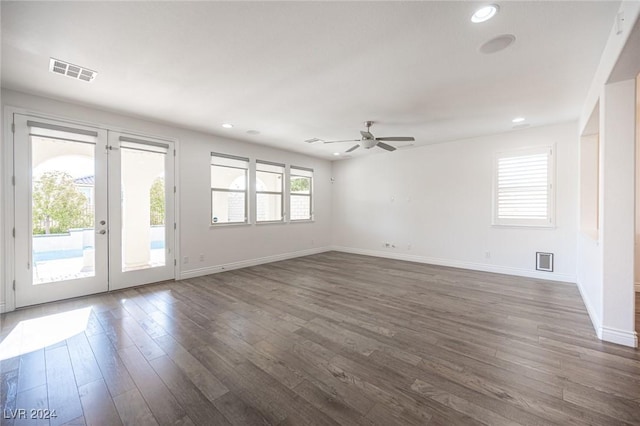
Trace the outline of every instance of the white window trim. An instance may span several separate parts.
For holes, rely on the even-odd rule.
[[[217,227],[239,225],[249,225],[249,184],[251,164],[249,158],[231,155],[215,152],[211,152],[210,157],[210,171],[212,167],[224,167],[237,169],[241,169],[245,171],[245,190],[230,190],[226,188],[222,188],[214,187],[211,182],[210,189],[210,206],[213,206],[213,196],[214,192],[245,193],[244,214],[244,221],[224,222],[213,222],[213,210],[210,211],[210,226]],[[215,165],[211,163],[213,157],[242,161],[246,162],[247,164],[246,168],[231,166],[219,165]]]
[[[309,217],[300,219],[293,219],[290,213],[289,218],[289,223],[314,222],[315,218],[314,213],[314,188],[315,174],[313,169],[299,166],[295,166],[291,165],[289,168],[288,185],[288,190],[289,208],[291,211],[291,202],[292,196],[305,196],[309,197],[309,203],[310,213]],[[310,179],[310,183],[309,194],[303,194],[293,193],[290,188],[291,179],[295,176],[300,177],[307,177]],[[299,175],[294,173],[294,170],[298,170],[311,173],[311,176]]]
[[[256,187],[255,194],[255,201],[254,203],[256,211],[256,224],[280,224],[285,222],[286,215],[285,206],[285,191],[286,169],[286,164],[261,160],[255,160],[255,181],[254,183]],[[258,194],[277,195],[281,195],[281,218],[274,220],[258,220]],[[281,175],[281,191],[259,191],[257,188],[257,178],[258,172],[266,173],[279,174]],[[259,170],[259,164],[274,166],[282,169],[281,173],[262,170]]]
[[[491,226],[495,227],[536,228],[550,229],[556,227],[555,209],[556,187],[556,151],[555,144],[553,144],[503,151],[495,152],[493,163],[492,220]],[[548,153],[548,167],[547,171],[548,181],[547,206],[547,218],[538,220],[536,219],[502,219],[498,218],[498,161],[500,158],[521,156]]]

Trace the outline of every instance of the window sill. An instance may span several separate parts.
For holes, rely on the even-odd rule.
[[[553,230],[557,229],[556,224],[546,225],[536,225],[514,224],[492,224],[490,225],[492,228],[519,229],[532,229],[549,230]]]
[[[313,219],[303,219],[299,220],[291,220],[288,222],[292,224],[299,223],[313,223],[316,221]]]
[[[252,225],[246,222],[241,222],[243,223],[222,223],[210,224],[209,227],[211,229],[219,228],[232,227],[239,227],[248,226]]]
[[[280,220],[276,221],[264,221],[256,222],[257,227],[258,226],[267,225],[276,225],[283,224],[287,223],[283,220]]]

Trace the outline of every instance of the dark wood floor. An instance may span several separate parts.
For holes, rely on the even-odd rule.
[[[57,411],[50,424],[196,424],[200,425],[305,424],[453,425],[640,424],[640,354],[637,350],[598,341],[575,285],[491,274],[332,252],[177,282],[154,285],[31,308],[4,315],[0,331],[3,340],[30,319],[92,308],[79,333],[1,362],[1,402],[5,418],[19,409],[48,409]],[[24,420],[3,419],[2,424],[24,424]],[[31,344],[38,333],[24,331]]]

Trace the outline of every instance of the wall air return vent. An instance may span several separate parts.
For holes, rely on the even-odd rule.
[[[80,80],[87,82],[92,82],[95,78],[97,76],[97,72],[86,68],[53,58],[50,58],[49,70],[54,73],[64,75],[75,79]]]
[[[536,252],[536,270],[542,271],[553,272],[554,267],[553,264],[553,253]]]

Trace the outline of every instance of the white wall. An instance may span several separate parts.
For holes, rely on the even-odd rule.
[[[591,131],[596,133],[581,136],[580,153],[580,228],[577,243],[577,283],[585,305],[588,311],[598,337],[602,338],[602,248],[600,240],[599,223],[601,216],[600,177],[601,161],[599,135],[599,104],[594,113],[597,121]]]
[[[55,116],[158,137],[178,139],[177,175],[178,193],[179,260],[189,256],[189,264],[180,263],[181,277],[200,275],[249,264],[324,250],[331,245],[331,197],[330,192],[331,162],[268,147],[196,132],[91,108],[2,89],[3,112],[8,107],[14,107]],[[210,226],[210,155],[212,151],[270,161],[306,167],[315,169],[314,188],[315,222],[309,223],[273,224],[217,227]],[[0,306],[6,300],[4,291],[7,286],[4,279],[0,292]],[[2,153],[8,140],[3,140]],[[204,261],[199,260],[200,254],[204,254]]]
[[[582,232],[578,239],[578,257],[577,266],[578,284],[598,336],[604,340],[629,346],[637,346],[637,335],[634,329],[634,245],[636,220],[635,177],[637,168],[634,135],[637,131],[635,110],[637,106],[635,81],[640,68],[640,58],[637,54],[640,43],[640,2],[621,2],[620,12],[624,18],[623,27],[613,26],[587,96],[579,122],[581,135],[593,133],[591,117],[595,107],[599,109],[598,131],[600,135],[599,154],[599,228],[595,237]]]
[[[553,126],[521,130],[499,135],[476,138],[386,153],[380,152],[363,157],[334,163],[333,220],[333,238],[335,249],[475,269],[575,282],[576,260],[576,239],[578,223],[578,153],[577,122]],[[497,151],[551,144],[556,144],[556,229],[536,229],[491,227],[492,209],[493,155]],[[535,251],[555,252],[555,273],[535,272]],[[384,248],[385,241],[394,244],[395,248]]]
[[[599,133],[581,136],[580,148],[580,231],[589,235],[597,240],[599,225],[598,227],[599,213],[598,201],[599,187],[598,181],[599,179]]]
[[[637,346],[634,318],[634,256],[635,220],[635,79],[628,80],[605,85],[600,100],[601,110],[600,119],[602,168],[601,173],[602,204],[601,231],[603,278],[602,339],[630,346]]]
[[[193,138],[181,143],[180,173],[181,203],[181,258],[188,256],[191,262],[183,267],[182,276],[186,277],[216,272],[222,264],[227,268],[246,265],[251,263],[232,264],[249,260],[267,258],[282,254],[327,248],[331,245],[331,162],[257,145],[245,144],[237,141],[208,137]],[[297,166],[314,168],[314,223],[302,223],[210,226],[210,190],[209,153],[212,151],[248,157],[253,161],[257,159]],[[200,253],[205,255],[205,262],[198,262]],[[249,201],[253,205],[253,196]]]
[[[635,267],[634,275],[636,296],[637,296],[637,292],[640,292],[640,72],[636,78],[636,137],[635,148],[636,152],[635,173],[635,261],[634,259]],[[640,332],[640,330],[636,330],[636,332]]]
[[[592,236],[582,232],[579,233],[577,241],[577,284],[595,330],[598,337],[602,339],[602,308],[603,298],[602,277],[603,273],[602,264],[602,247],[600,241]]]
[[[621,1],[618,13],[624,20],[623,24],[619,26],[612,22],[612,27],[606,44],[601,55],[598,67],[594,75],[585,100],[582,107],[582,112],[579,121],[579,134],[584,134],[591,115],[599,100],[603,86],[609,81],[614,71],[620,74],[621,70],[615,69],[631,35],[634,29],[634,25],[640,16],[640,1]],[[637,58],[637,49],[633,48],[628,54]],[[629,77],[622,77],[623,80]]]
[[[637,346],[634,319],[635,306],[634,299],[634,243],[637,238],[638,209],[634,212],[638,201],[635,185],[635,176],[637,172],[635,131],[637,119],[633,105],[637,105],[635,79],[605,85],[599,99],[599,122],[598,129],[600,136],[597,159],[593,157],[593,143],[596,136],[583,136],[580,153],[581,161],[581,216],[584,220],[577,241],[577,283],[597,334],[601,339],[629,346]],[[594,197],[597,201],[599,214],[592,211]],[[639,266],[637,244],[635,248],[636,270]],[[593,218],[598,220],[597,230],[591,224]],[[591,168],[596,159],[597,171]]]
[[[634,274],[635,284],[635,290],[640,293],[640,72],[636,77],[636,195],[636,214],[635,249],[635,270]],[[635,306],[636,311],[640,311],[640,306]],[[640,333],[640,329],[635,331]]]
[[[5,204],[4,189],[6,180],[4,179],[7,172],[5,165],[7,160],[4,155],[5,133],[4,115],[0,112],[0,243],[0,270],[0,313],[5,312],[5,284],[7,275],[7,271],[5,263],[2,259],[6,259],[6,249],[7,241],[5,237]],[[3,104],[3,95],[0,89],[0,109]],[[0,33],[0,59],[1,57],[1,48],[2,42]],[[2,7],[0,4],[0,20]],[[0,67],[0,82],[1,80],[1,65]]]

